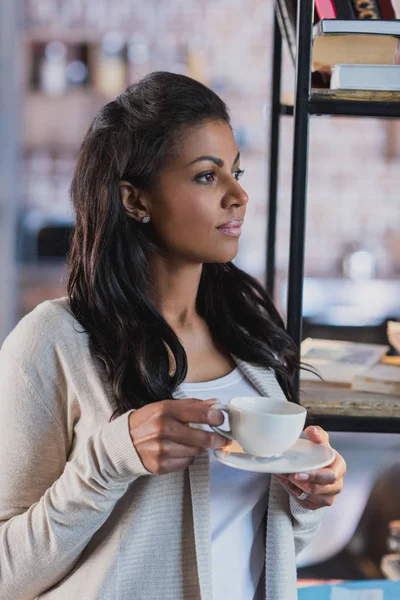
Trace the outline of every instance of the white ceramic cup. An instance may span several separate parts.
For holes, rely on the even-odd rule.
[[[219,427],[211,426],[214,431],[232,440],[236,440],[248,454],[261,457],[272,457],[279,456],[293,445],[300,436],[304,427],[307,413],[305,408],[297,404],[271,398],[254,396],[256,397],[242,397],[234,398],[226,405],[218,403],[212,405],[213,409],[224,411],[229,415],[230,431],[225,431]]]

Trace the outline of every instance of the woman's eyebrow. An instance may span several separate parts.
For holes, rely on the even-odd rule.
[[[206,161],[210,161],[215,163],[218,167],[222,168],[224,165],[224,161],[220,158],[214,156],[208,155],[204,155],[199,157],[192,161],[184,167],[186,168],[197,162]],[[239,151],[233,163],[234,166],[238,161],[240,157],[240,153]]]

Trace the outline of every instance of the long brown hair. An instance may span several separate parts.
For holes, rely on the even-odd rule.
[[[148,258],[158,247],[150,226],[144,227],[125,215],[120,197],[119,182],[125,179],[141,189],[150,189],[162,167],[174,149],[182,129],[212,120],[231,122],[226,105],[215,93],[200,83],[185,76],[156,71],[130,87],[119,97],[105,106],[95,118],[82,144],[71,188],[71,194],[76,216],[76,228],[71,246],[68,294],[72,311],[88,335],[91,351],[104,365],[114,393],[117,414],[171,397],[178,385],[184,381],[187,371],[187,358],[179,339],[148,296],[151,279]],[[296,348],[286,332],[282,321],[269,296],[256,280],[229,262],[204,264],[197,299],[197,312],[205,318],[216,341],[227,351],[246,361],[273,369],[288,399],[297,402],[294,380],[298,366]],[[168,347],[172,353],[177,367],[173,376],[169,375]]]

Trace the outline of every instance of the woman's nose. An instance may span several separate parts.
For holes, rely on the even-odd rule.
[[[227,190],[225,197],[226,201],[231,204],[233,203],[238,204],[242,206],[246,205],[248,201],[248,195],[242,187],[239,182],[235,180],[232,184],[229,190]]]

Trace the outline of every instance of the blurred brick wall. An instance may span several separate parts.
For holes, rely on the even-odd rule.
[[[273,0],[123,0],[77,0],[66,3],[49,0],[41,3],[25,0],[24,25],[26,30],[40,28],[48,32],[49,39],[58,37],[60,27],[85,29],[95,39],[111,28],[130,36],[135,33],[148,44],[149,58],[145,64],[131,67],[132,79],[140,77],[148,70],[174,70],[198,76],[219,93],[229,105],[246,172],[242,182],[252,198],[237,264],[260,277],[264,269],[269,120],[272,50]],[[378,276],[389,276],[400,271],[400,257],[394,254],[399,245],[400,217],[399,185],[400,181],[400,157],[387,158],[389,134],[387,123],[381,120],[314,117],[311,122],[308,199],[306,275],[334,275],[340,272],[342,256],[350,247],[363,246],[375,252],[378,260]],[[285,116],[282,120],[281,139],[277,267],[281,276],[286,275],[289,249],[289,221],[293,128],[292,118]],[[283,92],[293,90],[294,70],[285,50],[284,57]]]

